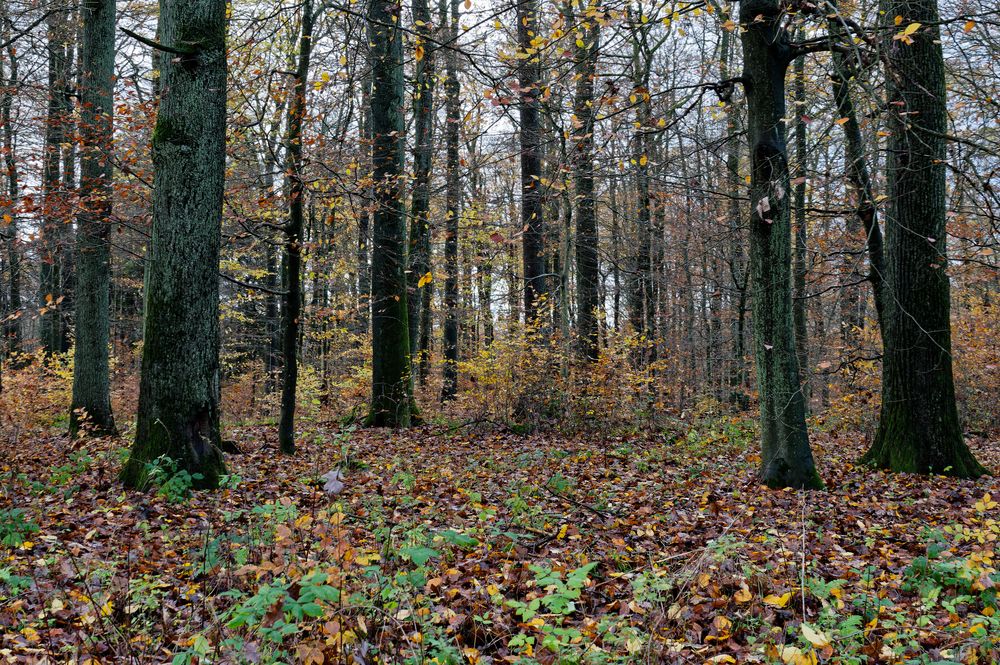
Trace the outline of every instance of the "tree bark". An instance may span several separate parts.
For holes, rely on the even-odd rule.
[[[881,413],[878,431],[872,446],[861,461],[894,471],[943,474],[960,477],[977,477],[985,472],[965,444],[957,412],[953,379],[950,326],[950,286],[946,248],[946,143],[947,121],[945,73],[936,0],[887,0],[885,7],[887,105],[891,134],[888,141],[886,229],[886,272],[883,324],[884,351]],[[896,30],[890,22],[897,14],[903,17],[902,26],[917,23],[922,26],[906,40],[892,39]]]
[[[576,33],[583,46],[577,45],[574,62],[574,73],[577,78],[574,102],[572,140],[573,144],[574,193],[576,204],[576,292],[577,339],[581,356],[596,362],[599,355],[598,300],[599,273],[598,230],[594,192],[594,123],[595,119],[594,88],[599,50],[600,24],[585,17],[576,21]]]
[[[405,214],[402,197],[402,177],[405,141],[404,136],[403,101],[404,91],[401,30],[398,26],[401,12],[400,0],[372,0],[369,16],[372,75],[371,112],[373,140],[372,152],[375,212],[373,220],[372,273],[372,400],[366,426],[410,427],[413,414],[405,266],[406,258]]]
[[[446,276],[444,293],[445,317],[443,332],[443,349],[444,355],[442,401],[447,401],[456,397],[458,377],[459,329],[458,313],[459,287],[458,245],[461,192],[459,168],[459,126],[461,122],[460,91],[457,68],[457,45],[459,21],[459,0],[450,0],[451,9],[449,35],[450,48],[446,54],[446,71],[445,84],[446,106],[446,187],[445,267]]]
[[[279,446],[282,453],[291,454],[295,453],[294,421],[298,368],[298,347],[302,309],[302,293],[301,276],[305,189],[302,177],[303,147],[303,126],[307,109],[308,77],[310,63],[314,17],[312,0],[303,0],[298,60],[294,77],[292,99],[288,107],[286,142],[286,175],[288,187],[289,214],[285,229],[284,262],[284,289],[282,313],[282,354],[283,360],[281,410],[278,431]]]
[[[521,191],[522,252],[523,274],[523,313],[526,326],[535,323],[538,316],[537,306],[540,297],[547,294],[545,271],[544,242],[544,224],[542,178],[540,105],[539,98],[541,94],[541,68],[539,50],[536,46],[532,46],[533,36],[539,29],[539,15],[538,0],[524,0],[517,5],[517,30],[519,50],[528,56],[521,60],[519,71],[519,95]]]
[[[809,372],[809,352],[806,283],[808,270],[807,253],[807,240],[808,236],[805,199],[806,190],[807,126],[804,118],[806,101],[804,55],[795,60],[793,68],[794,78],[794,106],[793,110],[795,134],[795,179],[793,187],[794,207],[793,298],[793,319],[795,334],[796,352],[800,375],[804,402],[808,411],[810,396],[808,376]]]
[[[146,259],[144,333],[136,438],[121,478],[130,487],[145,487],[149,464],[164,454],[195,475],[198,487],[216,487],[225,468],[220,448],[219,279],[218,275],[225,164],[226,108],[226,3],[222,0],[159,0],[162,42],[184,54],[161,59],[162,92],[153,137],[154,182],[152,235]]]
[[[434,149],[434,97],[436,78],[436,48],[431,46],[432,34],[431,17],[428,0],[413,0],[412,10],[419,47],[424,57],[418,59],[415,66],[414,123],[414,181],[412,194],[408,258],[409,272],[408,296],[409,342],[420,371],[420,379],[424,382],[423,356],[429,352],[424,338],[420,335],[421,319],[424,307],[430,308],[430,297],[433,287],[433,280],[424,278],[431,272],[431,224],[429,213],[431,174]]]
[[[85,0],[81,6],[83,25],[81,60],[83,75],[81,94],[81,120],[80,127],[83,149],[81,157],[80,210],[77,216],[77,242],[76,335],[70,427],[70,434],[74,436],[83,424],[90,430],[100,434],[115,433],[115,425],[111,407],[109,367],[111,259],[110,244],[113,171],[111,161],[115,43],[115,0]]]
[[[781,11],[777,0],[745,0],[740,7],[741,38],[744,56],[744,82],[748,103],[748,134],[752,169],[750,245],[753,327],[762,427],[762,456],[760,479],[770,487],[816,488],[822,485],[814,465],[805,423],[805,406],[799,378],[792,313],[791,283],[790,188],[784,121],[786,115],[785,92],[785,75],[791,60],[787,34],[781,24]]]

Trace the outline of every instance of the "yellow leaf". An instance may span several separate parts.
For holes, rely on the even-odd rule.
[[[433,278],[432,272],[429,271],[421,277],[418,281],[418,288],[422,288],[426,285],[432,282]]]
[[[839,125],[843,125],[849,121],[849,118],[845,117],[841,118],[840,118],[835,121],[835,124]]]
[[[969,20],[964,24],[963,29],[965,33],[967,33],[971,32],[973,30],[975,26],[975,22],[973,20]]]
[[[830,639],[822,632],[814,628],[806,623],[802,623],[801,628],[803,637],[811,643],[815,648],[823,648],[830,644]]]
[[[903,34],[908,36],[913,34],[921,27],[921,23],[917,22],[910,23],[904,30]]]
[[[901,15],[897,15],[894,19],[894,24],[898,26],[902,23],[903,18]]]
[[[419,44],[415,48],[415,59],[420,62],[424,56],[424,47]]]
[[[557,539],[560,540],[564,538],[565,538],[568,528],[568,524],[563,524],[560,529],[557,535]]]
[[[734,31],[736,28],[736,24],[731,20],[726,20],[722,25],[723,29],[730,32]]]
[[[749,602],[752,598],[752,594],[749,589],[745,586],[743,586],[734,594],[733,599],[738,603],[744,603]]]
[[[796,646],[784,646],[781,651],[781,656],[782,662],[786,665],[816,665],[817,661],[816,655],[814,651],[804,652]]]
[[[648,157],[646,155],[642,155],[639,160],[639,165],[643,167],[647,165],[648,161]]]
[[[791,598],[791,592],[787,592],[780,596],[773,594],[766,596],[763,600],[765,604],[770,605],[774,607],[783,608],[787,605]]]
[[[343,66],[347,64],[347,59],[345,55],[341,55],[339,59],[339,63],[342,67]]]
[[[466,10],[470,10],[472,6],[472,4],[471,0],[465,0],[464,6]]]
[[[998,503],[992,499],[991,493],[985,493],[981,500],[976,503],[974,507],[979,512],[984,512],[993,508],[997,507]]]

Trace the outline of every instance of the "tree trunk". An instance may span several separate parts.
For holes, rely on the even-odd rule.
[[[863,462],[894,471],[943,474],[961,477],[976,477],[985,472],[965,444],[957,412],[953,380],[950,326],[950,288],[946,250],[946,85],[936,0],[887,0],[885,19],[903,15],[903,25],[917,23],[922,26],[906,40],[886,39],[888,112],[891,134],[888,141],[886,229],[886,276],[883,323],[884,345],[882,403],[879,427],[871,449],[863,456]],[[886,23],[887,36],[897,32],[891,23]]]
[[[314,17],[312,0],[304,0],[302,7],[301,29],[297,67],[294,76],[292,99],[288,107],[286,143],[286,177],[288,186],[289,216],[285,227],[284,264],[284,289],[282,313],[282,354],[283,362],[281,408],[278,436],[280,450],[287,455],[295,453],[294,419],[298,369],[298,346],[302,305],[301,275],[305,190],[302,178],[303,147],[302,142],[303,126],[307,109],[308,76],[310,63]]]
[[[436,79],[436,48],[431,46],[432,35],[431,18],[428,0],[413,0],[412,10],[418,42],[418,53],[422,53],[422,58],[418,58],[415,66],[414,123],[414,179],[412,195],[408,259],[409,271],[408,297],[409,343],[418,364],[429,350],[421,344],[425,341],[420,334],[421,317],[423,313],[425,292],[429,296],[434,282],[426,276],[431,272],[430,255],[431,225],[429,213],[431,173],[434,149],[434,91]],[[431,305],[429,297],[425,306]],[[424,378],[422,370],[420,375],[423,382]]]
[[[405,269],[406,249],[405,215],[402,198],[402,182],[405,141],[403,111],[404,90],[401,31],[398,26],[401,10],[399,0],[372,0],[369,17],[372,75],[371,111],[373,140],[372,155],[374,185],[374,202],[371,293],[372,299],[372,400],[366,426],[409,427],[413,416]]]
[[[21,257],[18,245],[18,217],[16,205],[19,194],[19,183],[12,117],[14,93],[18,84],[18,54],[12,43],[6,50],[8,64],[6,78],[0,77],[0,88],[4,89],[0,97],[0,122],[3,126],[3,143],[2,147],[4,171],[6,178],[5,190],[2,195],[8,202],[0,214],[10,216],[6,226],[6,250],[9,275],[8,282],[8,302],[10,314],[3,328],[4,344],[4,353],[8,356],[20,350],[21,340],[20,318],[21,314]],[[0,13],[0,40],[10,40],[11,24],[4,8]]]
[[[445,315],[443,334],[443,349],[444,355],[442,401],[452,400],[457,393],[459,334],[458,310],[459,290],[458,242],[461,193],[459,166],[459,126],[461,122],[460,91],[457,68],[457,46],[459,19],[459,0],[451,0],[449,39],[451,46],[446,54],[445,94],[446,98],[446,205],[445,246],[445,267],[446,277],[444,293]]]
[[[744,82],[748,103],[748,134],[752,167],[750,251],[753,297],[752,306],[755,350],[762,425],[762,458],[760,479],[770,487],[816,488],[822,485],[814,466],[805,423],[805,405],[800,385],[792,313],[791,282],[790,189],[784,121],[786,115],[785,94],[785,75],[791,58],[788,36],[781,25],[782,14],[777,0],[744,0],[740,9],[741,37],[744,55]]]
[[[574,102],[572,139],[574,144],[573,160],[576,213],[576,296],[577,335],[580,353],[589,360],[597,360],[599,355],[598,317],[599,303],[598,294],[599,276],[598,231],[594,190],[594,130],[595,110],[593,102],[600,38],[599,25],[596,21],[578,20],[576,30],[579,41],[575,52],[574,73],[577,78]]]
[[[72,436],[84,425],[99,434],[114,433],[115,426],[111,408],[109,368],[111,256],[109,241],[111,227],[112,185],[113,176],[111,159],[115,41],[115,0],[85,0],[81,6],[83,25],[81,60],[83,75],[81,94],[81,118],[82,156],[77,241],[76,336],[70,430]]]
[[[198,487],[216,487],[225,468],[220,449],[219,279],[218,275],[225,164],[226,106],[226,3],[222,0],[160,0],[161,37],[166,46],[183,51],[183,55],[161,58],[162,93],[153,136],[154,183],[152,236],[146,258],[144,336],[136,438],[122,477],[127,486],[144,487],[147,481],[147,465],[164,454],[195,475]]]
[[[807,224],[805,198],[806,188],[806,173],[807,127],[804,119],[806,102],[804,57],[798,57],[794,63],[794,106],[793,110],[795,134],[795,178],[793,187],[794,197],[794,242],[793,265],[793,317],[795,336],[796,352],[800,375],[804,402],[808,411],[810,396],[808,376],[809,372],[809,361],[808,326],[806,292],[807,264]]]
[[[547,295],[543,236],[544,232],[542,178],[540,106],[539,98],[541,94],[541,68],[539,50],[532,45],[533,35],[540,29],[538,0],[525,0],[517,5],[517,29],[519,50],[526,55],[519,68],[519,95],[521,190],[521,202],[523,282],[523,311],[525,325],[534,324],[538,316],[537,306],[540,296]]]

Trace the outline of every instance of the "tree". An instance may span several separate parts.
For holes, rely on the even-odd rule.
[[[283,359],[281,413],[278,431],[279,447],[283,453],[291,454],[295,451],[294,428],[295,403],[298,372],[298,345],[302,307],[301,275],[305,189],[302,177],[303,148],[302,143],[303,124],[307,109],[308,76],[310,63],[314,17],[312,0],[305,0],[302,7],[301,29],[297,67],[294,74],[292,100],[288,107],[286,135],[286,170],[289,213],[285,227],[284,284],[282,315],[282,353]]]
[[[948,123],[945,73],[936,0],[890,0],[885,13],[887,105],[891,133],[888,139],[886,229],[883,334],[884,357],[880,421],[875,440],[861,461],[894,471],[943,474],[961,477],[977,477],[985,472],[965,444],[957,412],[952,366],[946,220],[946,148]],[[895,16],[902,16],[899,30],[893,26]]]
[[[9,311],[2,330],[4,346],[1,354],[9,356],[20,349],[21,337],[21,255],[18,244],[18,216],[16,206],[20,188],[15,145],[14,127],[12,110],[15,91],[19,81],[19,60],[16,48],[10,40],[12,25],[5,5],[0,11],[0,40],[9,42],[0,61],[0,122],[3,128],[3,141],[2,146],[3,166],[6,182],[0,192],[0,197],[5,203],[0,210],[0,227],[4,227],[8,276],[7,302]],[[3,64],[6,59],[6,72]]]
[[[429,328],[433,282],[431,276],[430,251],[431,231],[429,214],[431,171],[433,160],[434,116],[434,91],[436,79],[436,48],[431,48],[432,31],[430,10],[428,0],[414,0],[412,12],[418,39],[416,51],[414,109],[414,181],[412,193],[408,260],[410,284],[408,288],[409,343],[420,369],[420,381],[426,380],[425,362],[429,349],[429,336],[420,333],[424,317]]]
[[[740,7],[744,61],[743,81],[747,96],[748,114],[747,129],[751,161],[751,206],[750,249],[752,292],[753,334],[760,400],[762,445],[761,481],[772,487],[819,488],[821,482],[814,466],[805,423],[805,404],[800,383],[792,317],[790,233],[790,183],[784,122],[786,116],[785,75],[795,53],[782,22],[782,12],[778,0],[745,0]]]
[[[374,215],[371,277],[372,319],[372,401],[366,424],[372,426],[409,427],[414,414],[410,363],[405,265],[405,219],[401,183],[404,157],[403,74],[401,30],[398,25],[401,9],[399,0],[372,0],[369,12],[372,75],[371,114],[373,140],[372,155],[375,211]]]
[[[458,308],[459,292],[458,242],[461,199],[461,188],[459,168],[459,126],[461,122],[460,89],[457,67],[457,45],[459,21],[459,0],[451,0],[451,10],[449,36],[450,47],[446,55],[446,73],[445,84],[446,106],[446,190],[445,263],[446,278],[444,294],[445,306],[445,320],[443,334],[444,357],[442,399],[446,401],[454,398],[457,391],[458,369],[459,333]]]
[[[170,55],[161,59],[162,92],[152,139],[154,178],[152,235],[146,259],[143,342],[136,438],[121,477],[127,486],[144,487],[149,464],[165,454],[194,476],[198,487],[216,487],[225,468],[221,452],[219,333],[219,257],[225,165],[226,101],[226,2],[222,0],[159,0],[162,49]]]
[[[80,133],[82,140],[80,193],[81,209],[77,216],[77,283],[75,303],[76,336],[74,356],[73,389],[69,431],[74,435],[83,423],[97,433],[114,433],[115,427],[110,398],[109,372],[111,253],[109,244],[113,170],[111,156],[115,42],[115,4],[113,0],[86,0],[81,6],[83,33],[81,53],[82,76]]]
[[[533,324],[538,317],[537,305],[540,297],[547,294],[543,235],[545,226],[543,209],[542,172],[542,131],[540,115],[541,75],[540,53],[533,38],[539,25],[538,0],[524,0],[517,4],[517,33],[519,50],[523,55],[518,70],[520,103],[519,108],[520,163],[523,282],[523,308],[525,324]]]
[[[574,74],[577,78],[574,101],[572,137],[574,141],[573,164],[576,207],[576,291],[577,331],[581,355],[591,360],[597,360],[599,353],[598,322],[598,288],[600,279],[598,257],[598,231],[594,190],[594,123],[595,119],[594,92],[600,36],[600,24],[595,20],[586,17],[577,21],[576,29],[577,41],[574,62]]]

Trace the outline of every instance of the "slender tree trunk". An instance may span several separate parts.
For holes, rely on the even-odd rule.
[[[373,140],[372,155],[375,199],[372,257],[372,403],[366,424],[372,426],[409,427],[414,416],[410,362],[405,265],[406,257],[406,234],[401,182],[405,149],[403,109],[404,88],[401,31],[399,25],[401,8],[399,0],[372,0],[369,17],[372,75],[371,111]]]
[[[798,57],[794,63],[794,106],[793,110],[795,134],[795,170],[793,190],[794,202],[793,305],[793,315],[796,351],[805,405],[808,412],[810,398],[809,381],[809,354],[806,282],[808,269],[807,258],[807,223],[805,199],[806,188],[807,126],[804,117],[806,110],[805,76],[804,57]]]
[[[305,192],[302,176],[303,148],[303,126],[307,110],[308,78],[310,63],[314,17],[312,0],[304,0],[302,7],[301,29],[297,67],[294,76],[292,99],[288,107],[286,144],[285,148],[289,209],[288,220],[285,227],[284,264],[284,289],[282,313],[282,356],[283,360],[281,410],[278,432],[279,447],[284,454],[295,453],[294,419],[298,369],[298,347],[303,299],[301,277]]]
[[[184,55],[161,58],[162,93],[153,136],[154,183],[152,235],[146,259],[144,323],[144,337],[136,437],[130,457],[121,475],[126,486],[145,487],[149,464],[164,454],[195,475],[199,487],[216,487],[225,468],[221,452],[220,406],[219,263],[225,164],[226,106],[226,4],[224,0],[160,0],[161,39],[166,46],[183,51]]]
[[[423,312],[425,291],[429,296],[434,285],[431,277],[430,253],[431,225],[429,213],[431,173],[434,149],[434,91],[436,79],[436,49],[430,45],[433,38],[428,0],[413,0],[412,11],[418,41],[417,50],[418,58],[415,66],[414,119],[414,181],[412,194],[408,259],[409,269],[408,299],[409,333],[410,345],[418,364],[428,349],[421,345],[420,325]],[[422,370],[420,374],[421,382],[425,379]]]
[[[64,338],[60,309],[63,298],[61,293],[64,252],[62,245],[64,236],[65,196],[61,176],[61,149],[65,141],[63,91],[68,84],[65,58],[66,18],[63,12],[57,11],[48,18],[47,37],[48,75],[48,96],[42,166],[43,215],[40,244],[39,304],[41,308],[39,335],[42,348],[47,354],[61,352]]]
[[[449,35],[451,47],[446,54],[445,94],[446,98],[446,207],[445,244],[445,267],[446,277],[444,293],[445,317],[443,332],[443,349],[444,355],[442,401],[452,400],[457,393],[459,348],[459,326],[458,315],[459,285],[458,242],[461,195],[459,167],[459,126],[461,122],[460,91],[457,68],[457,46],[459,19],[459,0],[450,0],[451,9]]]
[[[109,367],[111,255],[109,241],[111,227],[112,183],[113,175],[111,158],[115,43],[115,0],[85,0],[81,7],[83,23],[81,109],[80,130],[83,144],[77,238],[76,339],[74,359],[73,390],[69,432],[74,436],[83,424],[97,433],[106,434],[116,431],[111,407]]]
[[[519,71],[520,102],[519,106],[520,128],[521,201],[523,284],[523,311],[525,324],[533,324],[538,316],[537,306],[540,296],[547,295],[543,233],[545,226],[544,222],[542,181],[540,102],[541,88],[541,68],[539,50],[532,45],[533,35],[540,29],[538,0],[524,0],[517,5],[517,29],[519,50],[527,56],[521,60]]]
[[[835,49],[832,54],[834,69],[832,80],[833,93],[839,118],[847,118],[842,125],[846,143],[845,168],[856,202],[856,217],[865,233],[869,265],[868,280],[871,284],[875,306],[881,329],[882,323],[885,264],[883,253],[883,238],[877,217],[877,208],[863,140],[849,85],[851,67],[848,56]],[[838,15],[834,12],[829,20],[829,32],[832,39],[842,39],[846,32]]]
[[[938,473],[961,477],[976,477],[985,472],[964,442],[956,405],[952,368],[950,324],[950,288],[946,250],[946,168],[947,96],[937,0],[886,0],[884,17],[889,21],[901,14],[904,24],[918,23],[921,27],[909,37],[912,44],[886,37],[886,79],[891,133],[888,143],[886,229],[886,264],[883,327],[884,350],[881,416],[877,436],[862,461],[897,472]],[[885,23],[887,36],[896,32],[892,23]]]
[[[805,422],[805,405],[800,385],[792,314],[790,218],[790,185],[784,124],[786,113],[784,80],[791,57],[788,36],[781,25],[782,14],[777,0],[743,0],[740,9],[741,36],[744,56],[744,82],[748,103],[748,133],[752,169],[750,250],[753,299],[754,340],[762,425],[762,451],[761,480],[770,487],[820,487],[821,482],[814,465]]]
[[[6,178],[4,196],[9,201],[2,214],[10,217],[6,227],[7,240],[6,247],[9,276],[8,283],[8,304],[11,312],[3,330],[6,356],[19,351],[21,344],[21,257],[18,245],[18,225],[17,200],[19,196],[19,178],[15,148],[12,112],[14,93],[18,84],[18,56],[15,47],[11,45],[6,49],[7,63],[7,78],[0,77],[0,87],[4,88],[0,96],[0,122],[3,126],[3,143],[2,148],[4,171]],[[0,39],[9,40],[11,28],[10,20],[4,8],[0,13]]]
[[[594,192],[594,123],[595,117],[594,88],[599,50],[600,28],[598,22],[578,19],[576,29],[579,41],[575,52],[574,71],[577,78],[574,102],[572,139],[574,144],[573,160],[576,213],[576,300],[577,334],[580,353],[589,360],[597,360],[599,355],[598,313],[600,306],[598,295],[599,277],[598,230]]]

